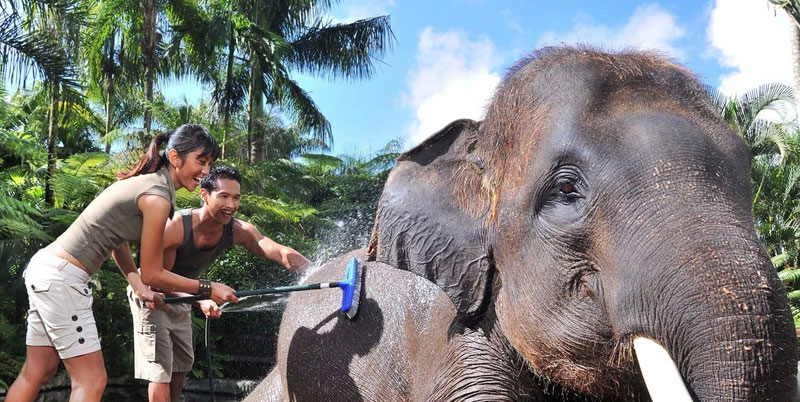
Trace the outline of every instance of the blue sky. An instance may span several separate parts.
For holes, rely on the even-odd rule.
[[[773,82],[791,83],[790,21],[782,10],[776,10],[765,0],[683,0],[647,2],[616,0],[505,1],[501,0],[343,0],[331,12],[331,18],[340,23],[377,15],[389,15],[396,40],[391,51],[378,62],[376,76],[363,82],[334,81],[295,74],[297,80],[308,92],[331,123],[334,137],[333,154],[372,154],[394,138],[401,138],[408,148],[456,118],[481,119],[485,104],[506,68],[533,49],[546,45],[583,43],[613,49],[632,47],[657,50],[694,71],[703,82],[716,86],[728,94],[741,93],[762,83]],[[203,94],[190,84],[167,84],[161,89],[172,98],[196,100]]]

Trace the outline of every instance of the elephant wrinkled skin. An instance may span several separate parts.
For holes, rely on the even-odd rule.
[[[546,48],[512,65],[498,88],[483,121],[457,120],[401,156],[386,182],[368,249],[351,252],[365,265],[359,316],[353,322],[335,310],[341,296],[335,292],[305,292],[291,296],[280,330],[276,368],[247,400],[445,401],[452,400],[650,400],[632,346],[635,337],[649,338],[664,348],[674,362],[692,399],[704,401],[790,401],[796,392],[795,334],[786,294],[756,234],[750,208],[749,149],[720,119],[690,72],[661,58],[642,52],[607,53],[583,48]],[[348,255],[325,265],[307,280],[323,281],[342,276]]]

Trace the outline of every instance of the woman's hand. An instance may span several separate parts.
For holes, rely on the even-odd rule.
[[[135,292],[138,299],[144,302],[145,307],[151,310],[168,310],[169,308],[164,301],[164,294],[159,292],[154,292],[147,286],[138,288]]]
[[[202,300],[198,302],[198,306],[207,318],[217,318],[221,317],[222,311],[219,307],[214,301],[210,300]]]
[[[307,268],[311,263],[302,255],[295,250],[289,247],[282,247],[280,250],[282,264],[289,270],[299,270],[301,271]]]
[[[224,302],[228,302],[237,303],[239,299],[234,295],[235,290],[232,288],[222,283],[212,282],[211,285],[211,294],[210,298],[218,305],[224,304]]]

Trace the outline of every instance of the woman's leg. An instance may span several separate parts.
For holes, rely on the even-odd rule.
[[[72,390],[70,398],[70,402],[86,401],[100,401],[107,382],[107,377],[102,352],[99,350],[97,351],[63,360],[66,369],[70,377],[71,381]]]
[[[56,372],[60,360],[56,351],[53,347],[45,346],[27,346],[26,351],[26,359],[19,375],[9,389],[5,400],[8,402],[14,402],[33,401],[42,386],[48,382]]]

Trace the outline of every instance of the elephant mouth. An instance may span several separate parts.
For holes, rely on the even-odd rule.
[[[693,400],[675,363],[666,350],[659,344],[651,339],[639,336],[634,338],[633,345],[636,355],[636,360],[639,365],[645,384],[653,402],[669,401],[674,402],[692,401]]]

